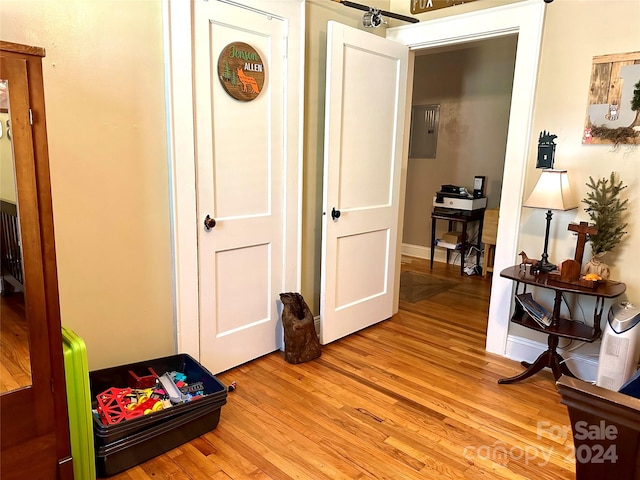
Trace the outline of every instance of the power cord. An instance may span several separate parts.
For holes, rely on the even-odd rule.
[[[573,360],[578,357],[574,356],[570,356],[565,358],[559,363],[565,363],[569,360]],[[596,379],[592,380],[588,380],[584,379],[584,381],[593,385],[595,385],[597,381]],[[599,356],[599,355],[594,353],[592,354],[585,354],[585,356]]]
[[[481,272],[481,268],[479,265],[469,262],[469,257],[473,254],[482,253],[482,251],[475,246],[471,245],[467,253],[466,252],[465,266],[464,270],[467,275],[479,275]]]

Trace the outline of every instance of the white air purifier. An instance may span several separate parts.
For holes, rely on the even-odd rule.
[[[612,305],[608,313],[608,321],[603,334],[600,352],[597,379],[597,385],[610,390],[616,391],[637,371],[640,351],[640,308],[629,302],[622,302],[616,305]]]

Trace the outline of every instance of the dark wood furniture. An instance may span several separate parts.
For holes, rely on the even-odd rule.
[[[439,209],[433,209],[431,216],[432,221],[431,240],[430,268],[433,269],[433,262],[436,243],[436,221],[441,220],[448,221],[448,228],[451,232],[455,223],[462,223],[460,255],[461,255],[460,268],[461,276],[464,272],[465,262],[465,253],[471,245],[477,248],[476,257],[476,265],[480,264],[481,249],[480,240],[482,236],[483,223],[485,208],[467,211],[469,210]],[[479,228],[476,243],[472,244],[467,240],[467,225],[472,222],[479,222]],[[446,256],[447,263],[449,263],[450,255],[450,249],[447,249]]]
[[[604,479],[627,480],[640,480],[640,399],[599,387],[575,378],[563,376],[556,383],[558,391],[562,397],[561,402],[568,407],[574,440],[576,475],[576,480],[599,480]]]
[[[568,338],[588,342],[593,342],[601,336],[601,319],[605,299],[617,297],[626,291],[626,285],[620,282],[606,281],[598,284],[595,288],[583,287],[575,284],[563,283],[556,281],[548,273],[530,274],[529,269],[519,266],[513,266],[505,269],[500,273],[501,277],[507,278],[516,282],[515,292],[525,293],[528,285],[553,290],[555,294],[551,326],[544,328],[529,316],[519,304],[515,301],[515,310],[511,320],[514,323],[548,335],[548,349],[539,356],[534,363],[522,362],[526,370],[520,374],[510,378],[500,379],[498,383],[507,384],[526,379],[546,367],[551,369],[556,380],[563,374],[568,376],[575,377],[566,365],[563,358],[556,350],[560,338]],[[561,317],[560,312],[562,297],[564,292],[595,297],[595,302],[592,327],[573,320]]]
[[[43,49],[0,41],[0,79],[7,81],[9,96],[9,113],[11,122],[13,154],[17,189],[17,199],[21,233],[23,262],[25,309],[28,332],[32,380],[29,386],[5,392],[0,395],[0,476],[3,480],[32,478],[73,479],[68,419],[54,237],[42,70]]]

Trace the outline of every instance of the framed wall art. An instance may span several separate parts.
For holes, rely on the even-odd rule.
[[[593,57],[587,109],[582,144],[640,144],[640,52],[625,53],[597,56]]]

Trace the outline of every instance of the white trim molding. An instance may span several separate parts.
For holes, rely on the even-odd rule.
[[[191,2],[164,0],[165,71],[169,162],[173,260],[176,333],[176,347],[179,352],[189,354],[196,359],[200,359],[199,344],[197,334],[199,330],[198,271],[196,184],[193,109],[192,101],[179,101],[185,98],[193,99],[192,78],[193,67],[191,51],[192,34],[191,29],[191,19],[192,9]],[[195,321],[187,321],[183,319],[194,319]]]

